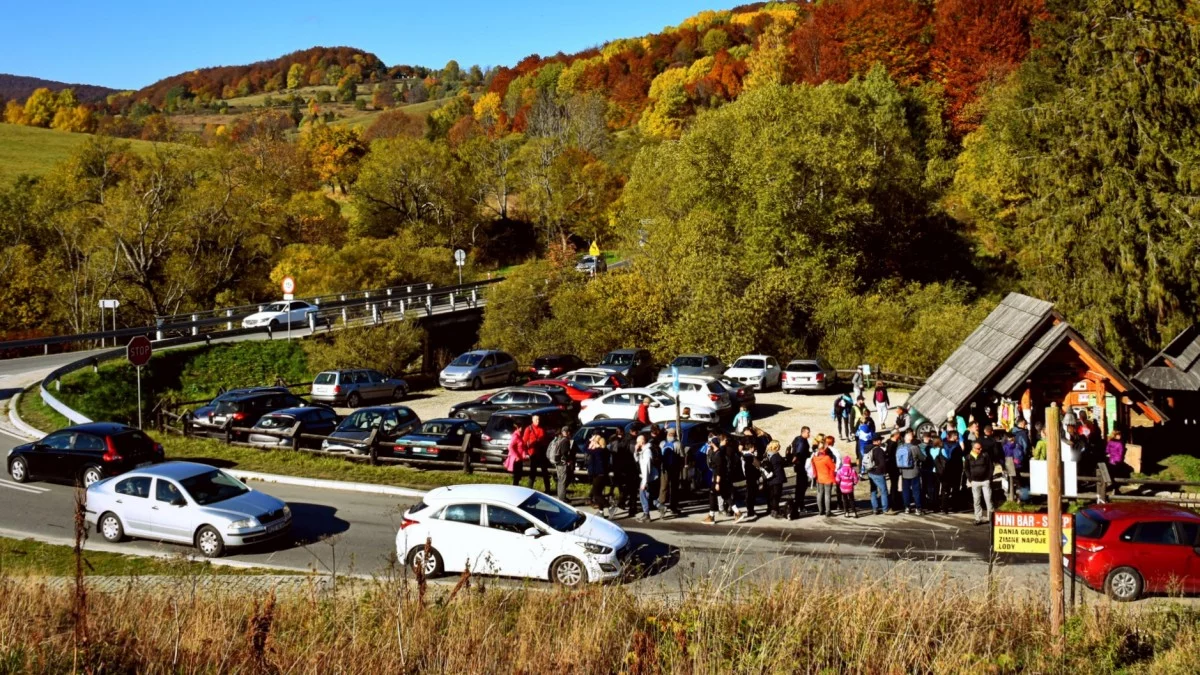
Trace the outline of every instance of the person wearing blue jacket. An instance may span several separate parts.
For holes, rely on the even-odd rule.
[[[862,422],[859,426],[856,432],[858,459],[860,466],[874,435],[873,423],[872,425],[869,419]]]

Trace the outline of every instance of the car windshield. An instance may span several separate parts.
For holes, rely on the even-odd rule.
[[[539,357],[534,360],[533,364],[534,368],[554,367],[560,365],[565,359],[560,356],[547,356],[545,357]]]
[[[1098,513],[1090,509],[1084,509],[1076,514],[1075,523],[1076,532],[1078,536],[1093,539],[1098,539],[1103,536],[1108,526],[1109,522]]]
[[[337,431],[368,431],[378,425],[383,416],[381,412],[372,410],[361,410],[352,414],[348,417],[338,426]]]
[[[633,361],[633,353],[620,353],[614,352],[612,353],[606,354],[601,362],[601,365],[620,366],[631,365]]]
[[[196,503],[202,505],[209,505],[237,497],[251,490],[235,478],[219,470],[213,471],[197,475],[180,481],[180,484]]]
[[[739,358],[732,367],[742,369],[754,369],[756,370],[764,368],[764,359],[743,358]]]
[[[473,367],[479,364],[483,359],[485,355],[478,353],[468,353],[461,355],[450,364],[451,366],[462,367]]]
[[[279,415],[268,415],[260,419],[255,426],[262,429],[277,429],[290,428],[296,422],[292,417]]]
[[[673,360],[671,365],[681,368],[687,367],[690,368],[697,368],[702,367],[703,361],[701,357],[689,356],[680,356]]]
[[[813,362],[792,361],[788,366],[786,370],[796,372],[816,372],[821,370],[818,364]]]
[[[288,307],[288,303],[284,302],[279,302],[275,303],[272,303],[264,307],[264,311],[269,312],[279,312],[286,311]]]
[[[444,435],[452,432],[455,425],[447,422],[426,422],[420,429],[419,433],[427,435]]]
[[[314,384],[321,385],[335,384],[337,377],[336,373],[330,372],[325,372],[319,374],[314,380]]]
[[[521,509],[553,529],[562,532],[572,531],[578,528],[585,520],[585,515],[541,493],[535,493],[520,505]]]

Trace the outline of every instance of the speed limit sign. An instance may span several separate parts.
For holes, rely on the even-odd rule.
[[[281,282],[281,287],[283,292],[286,297],[285,299],[290,299],[295,291],[295,279],[289,276],[285,276]]]

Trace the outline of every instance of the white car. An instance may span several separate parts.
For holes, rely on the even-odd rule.
[[[714,407],[720,413],[724,413],[732,409],[732,399],[730,390],[721,382],[715,378],[702,376],[680,376],[679,383],[681,405],[694,409],[701,408]],[[673,378],[669,374],[648,388],[673,396]]]
[[[783,391],[790,393],[801,391],[809,391],[824,392],[837,383],[838,377],[836,369],[823,359],[819,357],[814,359],[797,359],[790,362],[784,372],[782,387]]]
[[[519,486],[475,484],[435,488],[406,512],[396,538],[397,557],[428,577],[463,571],[469,566],[471,573],[550,580],[569,587],[619,578],[631,550],[627,534],[617,525],[599,516],[585,514],[545,494]]]
[[[319,307],[302,301],[283,301],[269,304],[264,307],[262,311],[249,315],[242,320],[242,328],[270,327],[272,331],[287,328],[290,320],[292,329],[304,328],[309,326],[309,315],[319,312]]]
[[[724,372],[725,376],[735,381],[761,391],[765,391],[781,385],[782,381],[782,371],[777,360],[773,357],[765,355],[744,355],[736,360],[732,366]]]
[[[652,401],[648,411],[651,423],[666,423],[675,419],[675,399],[669,394],[650,388],[627,388],[614,391],[597,398],[580,401],[579,423],[584,424],[599,419],[636,419],[637,409],[643,398],[649,397]],[[719,421],[719,412],[713,405],[690,405],[682,400],[680,405],[691,408],[688,419],[696,421],[715,422]]]

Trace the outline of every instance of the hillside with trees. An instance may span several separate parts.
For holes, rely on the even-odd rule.
[[[65,89],[71,89],[76,97],[83,102],[91,102],[102,101],[109,95],[117,92],[117,90],[102,86],[86,84],[72,84],[33,77],[0,73],[0,102],[11,100],[24,101],[37,89],[44,88],[56,93]]]

